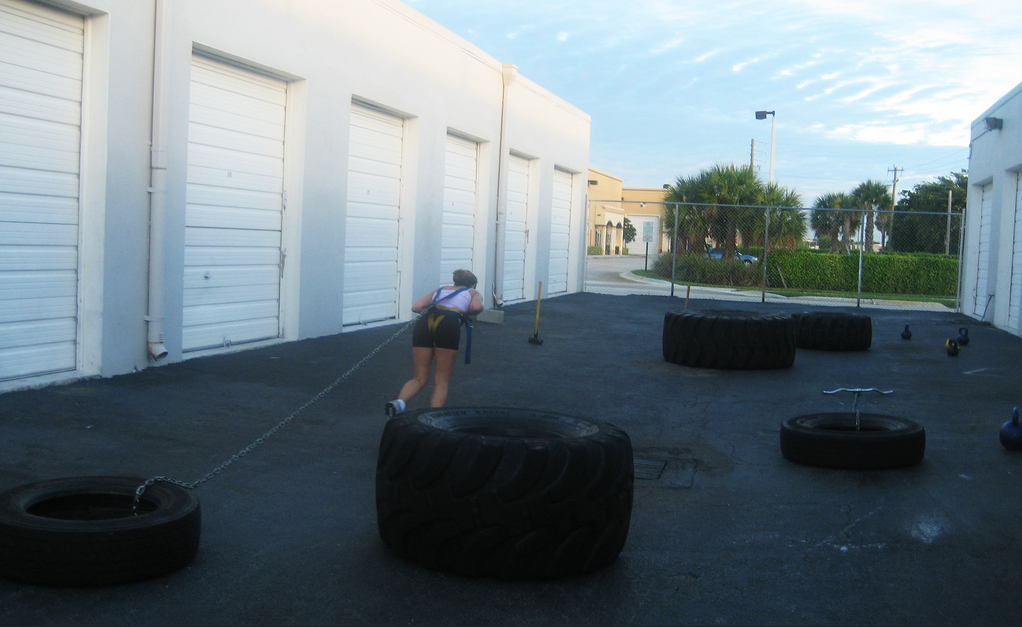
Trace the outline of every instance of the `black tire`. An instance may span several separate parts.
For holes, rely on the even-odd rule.
[[[855,414],[847,412],[804,415],[786,420],[780,429],[780,443],[783,456],[793,462],[814,466],[845,469],[882,469],[912,466],[921,463],[925,450],[925,430],[921,425],[911,420],[879,414],[860,414],[858,431]]]
[[[630,440],[626,433],[613,425],[545,412],[503,408],[424,409],[388,420],[381,441],[376,474],[376,498],[379,533],[384,543],[399,556],[429,569],[458,573],[465,576],[504,579],[544,579],[583,574],[611,565],[622,549],[627,537],[632,506],[634,468]]]
[[[796,352],[796,322],[791,316],[741,311],[717,311],[695,312],[682,311],[665,313],[662,343],[664,359],[669,362],[690,367],[725,369],[779,369],[792,367]]]
[[[0,577],[33,584],[75,586],[116,584],[152,578],[182,568],[192,561],[198,549],[200,530],[200,510],[198,500],[191,492],[172,484],[156,483],[146,488],[140,502],[137,515],[132,514],[132,505],[136,490],[146,480],[126,477],[82,477],[40,481],[7,490],[0,495]]]
[[[871,317],[863,315],[832,312],[805,312],[793,314],[797,322],[797,348],[833,351],[863,351],[870,349],[872,338],[872,328]]]

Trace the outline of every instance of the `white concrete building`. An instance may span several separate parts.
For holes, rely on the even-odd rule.
[[[1020,317],[1022,313],[1022,83],[975,120],[971,127],[969,171],[969,191],[967,203],[962,284],[962,311],[970,316],[1022,336]]]
[[[0,391],[86,376],[110,376],[201,355],[331,334],[410,319],[413,299],[450,280],[451,270],[465,266],[477,274],[488,308],[535,298],[539,280],[546,297],[582,289],[590,118],[583,112],[396,0],[0,0]]]

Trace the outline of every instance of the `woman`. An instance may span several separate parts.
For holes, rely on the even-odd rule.
[[[412,306],[412,311],[421,314],[414,327],[412,345],[414,376],[404,384],[397,399],[386,404],[385,411],[391,416],[404,412],[407,403],[426,386],[432,363],[435,359],[434,387],[431,399],[431,407],[442,407],[446,403],[450,379],[457,357],[460,340],[460,326],[465,317],[477,314],[485,308],[482,299],[476,289],[477,279],[473,273],[467,270],[460,269],[453,272],[453,285],[442,287],[418,299]]]

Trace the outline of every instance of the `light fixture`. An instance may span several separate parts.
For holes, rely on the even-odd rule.
[[[985,123],[988,130],[998,130],[1002,129],[1003,123],[1003,118],[991,117],[985,117]]]
[[[763,110],[754,112],[757,120],[762,120],[766,119],[767,115],[770,115],[772,120],[771,135],[770,157],[769,180],[769,185],[773,184],[775,142],[776,118],[775,111],[768,111]]]

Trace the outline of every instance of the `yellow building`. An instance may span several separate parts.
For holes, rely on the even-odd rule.
[[[645,242],[649,240],[649,252],[660,253],[668,242],[661,233],[663,201],[666,190],[661,188],[624,187],[621,178],[589,167],[587,245],[591,253],[606,254],[642,253],[646,251]],[[625,244],[623,230],[626,217],[636,229],[636,239],[629,244]],[[632,250],[626,252],[626,245]]]

